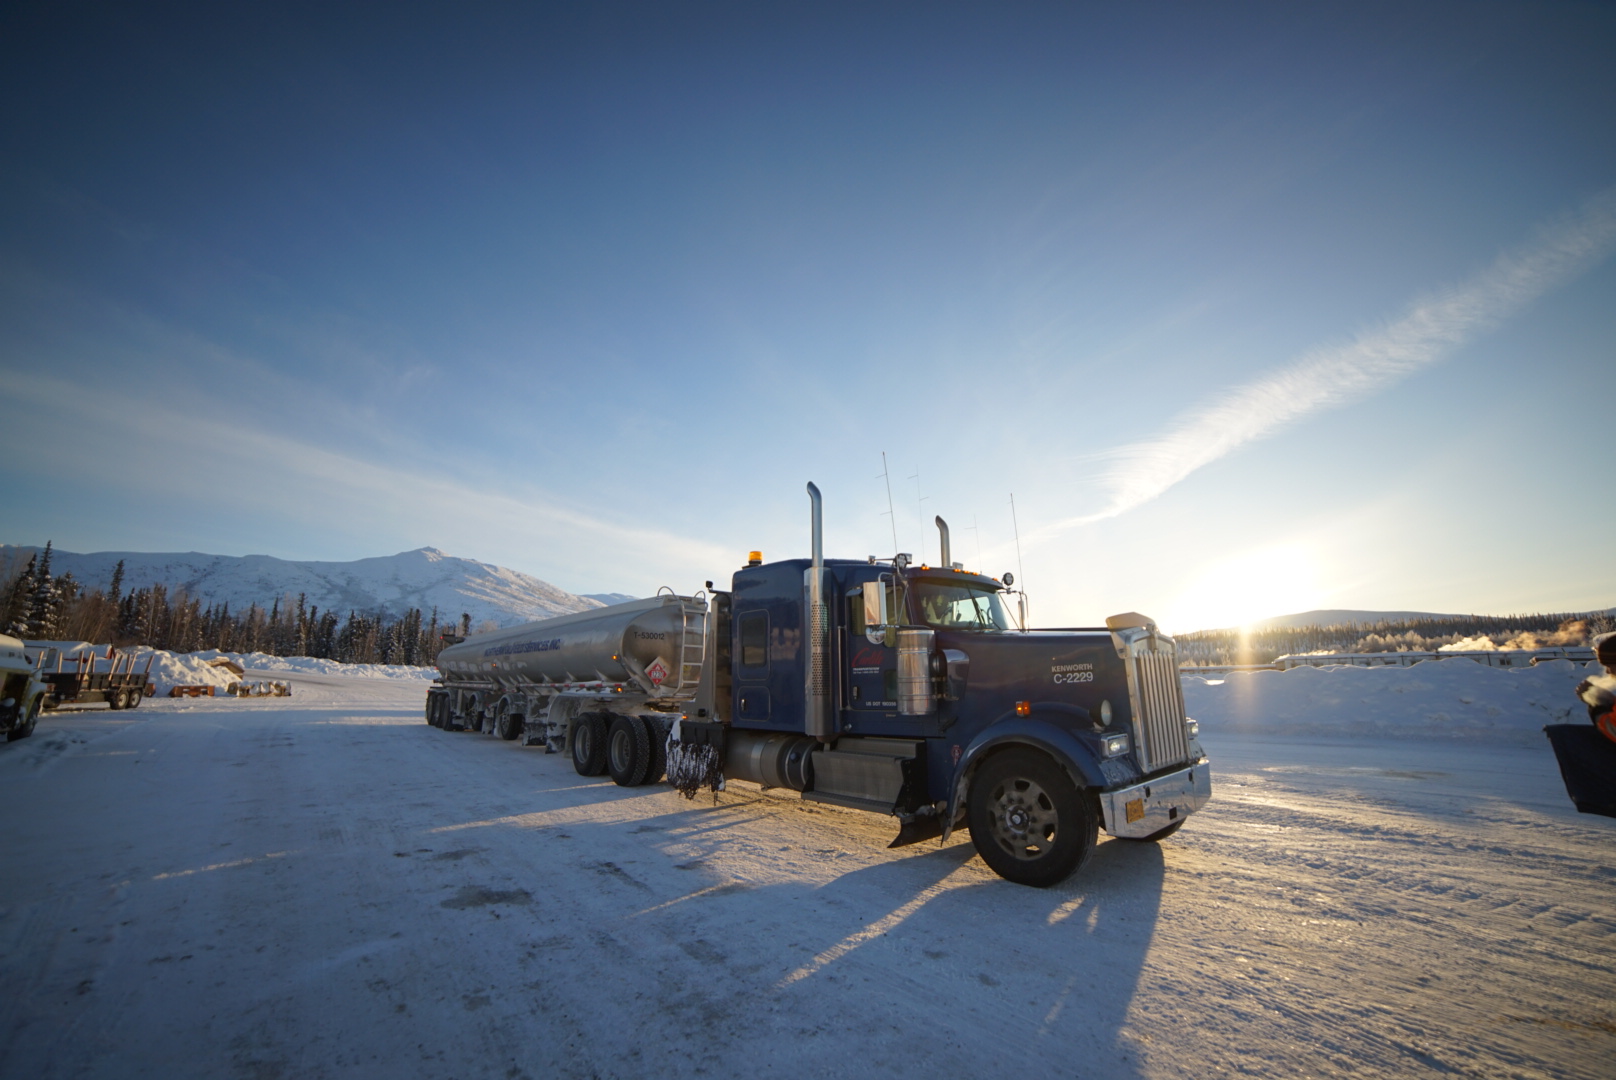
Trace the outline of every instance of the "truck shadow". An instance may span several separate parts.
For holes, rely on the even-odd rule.
[[[641,898],[665,892],[671,868],[689,889],[601,925],[603,943],[654,954],[655,990],[669,1052],[704,1071],[741,1071],[760,1044],[770,1044],[779,1062],[811,1060],[824,1075],[990,1075],[1017,1067],[1041,1076],[1127,1076],[1140,1074],[1142,1041],[1128,1024],[1160,912],[1166,866],[1160,846],[1103,839],[1083,871],[1058,887],[1040,891],[1001,880],[984,866],[967,838],[928,850],[891,853],[885,860],[824,879],[822,864],[804,867],[806,881],[756,884],[724,872],[726,840],[683,812],[658,819],[676,866],[636,859]],[[691,860],[691,839],[712,854]],[[570,828],[579,840],[600,826]],[[593,974],[579,969],[572,977],[589,982]]]
[[[860,985],[875,990],[880,1000],[927,1003],[907,1024],[889,1020],[888,1041],[907,1045],[904,1055],[922,1055],[933,1046],[937,1027],[961,1033],[960,1043],[938,1064],[944,1073],[972,1058],[970,1072],[1022,1066],[1040,1075],[1132,1075],[1139,1071],[1139,1053],[1126,1025],[1159,914],[1165,865],[1160,847],[1117,841],[1102,842],[1083,871],[1059,887],[1041,891],[1005,882],[986,869],[968,842],[846,873],[802,899],[827,911],[847,931],[836,941],[821,937],[814,955],[781,978],[773,988],[784,998]],[[868,1002],[836,1011],[839,1023],[869,1021]],[[840,1002],[840,994],[819,994],[819,1001]]]

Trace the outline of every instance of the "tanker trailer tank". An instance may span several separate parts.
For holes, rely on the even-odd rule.
[[[436,726],[494,731],[505,737],[558,749],[568,733],[568,719],[583,712],[629,713],[674,708],[694,695],[701,679],[708,605],[705,596],[682,597],[666,592],[654,597],[480,634],[442,650],[437,659],[440,681],[428,694],[427,719]]]

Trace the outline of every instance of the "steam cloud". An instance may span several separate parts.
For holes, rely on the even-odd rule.
[[[1248,442],[1268,436],[1310,414],[1356,401],[1438,360],[1474,336],[1492,328],[1536,298],[1594,266],[1616,247],[1616,186],[1600,192],[1567,218],[1539,230],[1532,244],[1501,256],[1490,267],[1455,288],[1416,302],[1402,318],[1344,344],[1315,348],[1288,366],[1186,413],[1162,436],[1123,447],[1110,456],[1114,462],[1101,479],[1110,499],[1101,511],[1062,523],[1069,526],[1115,517],[1152,500],[1194,472]]]

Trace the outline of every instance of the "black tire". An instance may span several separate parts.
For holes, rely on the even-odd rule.
[[[514,741],[522,734],[525,721],[522,714],[507,711],[500,716],[497,732],[500,738],[506,741]]]
[[[1183,825],[1186,819],[1182,818],[1153,833],[1143,837],[1121,837],[1117,838],[1137,843],[1152,843],[1164,840],[1176,833]]]
[[[134,689],[129,692],[126,707],[131,709],[138,708],[144,695],[143,689]]]
[[[662,780],[666,771],[666,748],[667,730],[661,722],[649,717],[641,717],[641,723],[646,727],[650,753],[646,774],[642,784],[656,784]]]
[[[124,703],[125,699],[123,690],[110,690],[106,692],[106,700],[111,710],[120,710],[125,707]]]
[[[572,755],[575,771],[582,776],[598,776],[606,771],[606,729],[605,718],[598,715],[587,715],[576,718],[572,735]]]
[[[607,733],[606,748],[607,768],[614,782],[623,787],[632,787],[641,785],[649,768],[651,755],[649,734],[645,724],[638,717],[618,716],[613,718]]]
[[[27,717],[7,732],[7,742],[16,741],[26,738],[34,732],[41,706],[40,700],[36,700],[30,710]]]
[[[983,764],[972,779],[968,799],[968,824],[975,848],[992,870],[1009,881],[1035,887],[1048,887],[1068,878],[1085,864],[1097,843],[1098,821],[1090,800],[1052,758],[1040,752],[1024,749],[1002,751]]]

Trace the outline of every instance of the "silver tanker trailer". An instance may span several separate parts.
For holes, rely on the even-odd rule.
[[[661,779],[660,755],[672,720],[688,708],[702,682],[709,610],[706,595],[678,596],[666,591],[655,597],[477,635],[442,650],[436,662],[442,675],[427,697],[426,719],[444,729],[484,731],[556,752],[570,748],[576,765],[589,776],[610,770],[619,783],[638,784]]]

